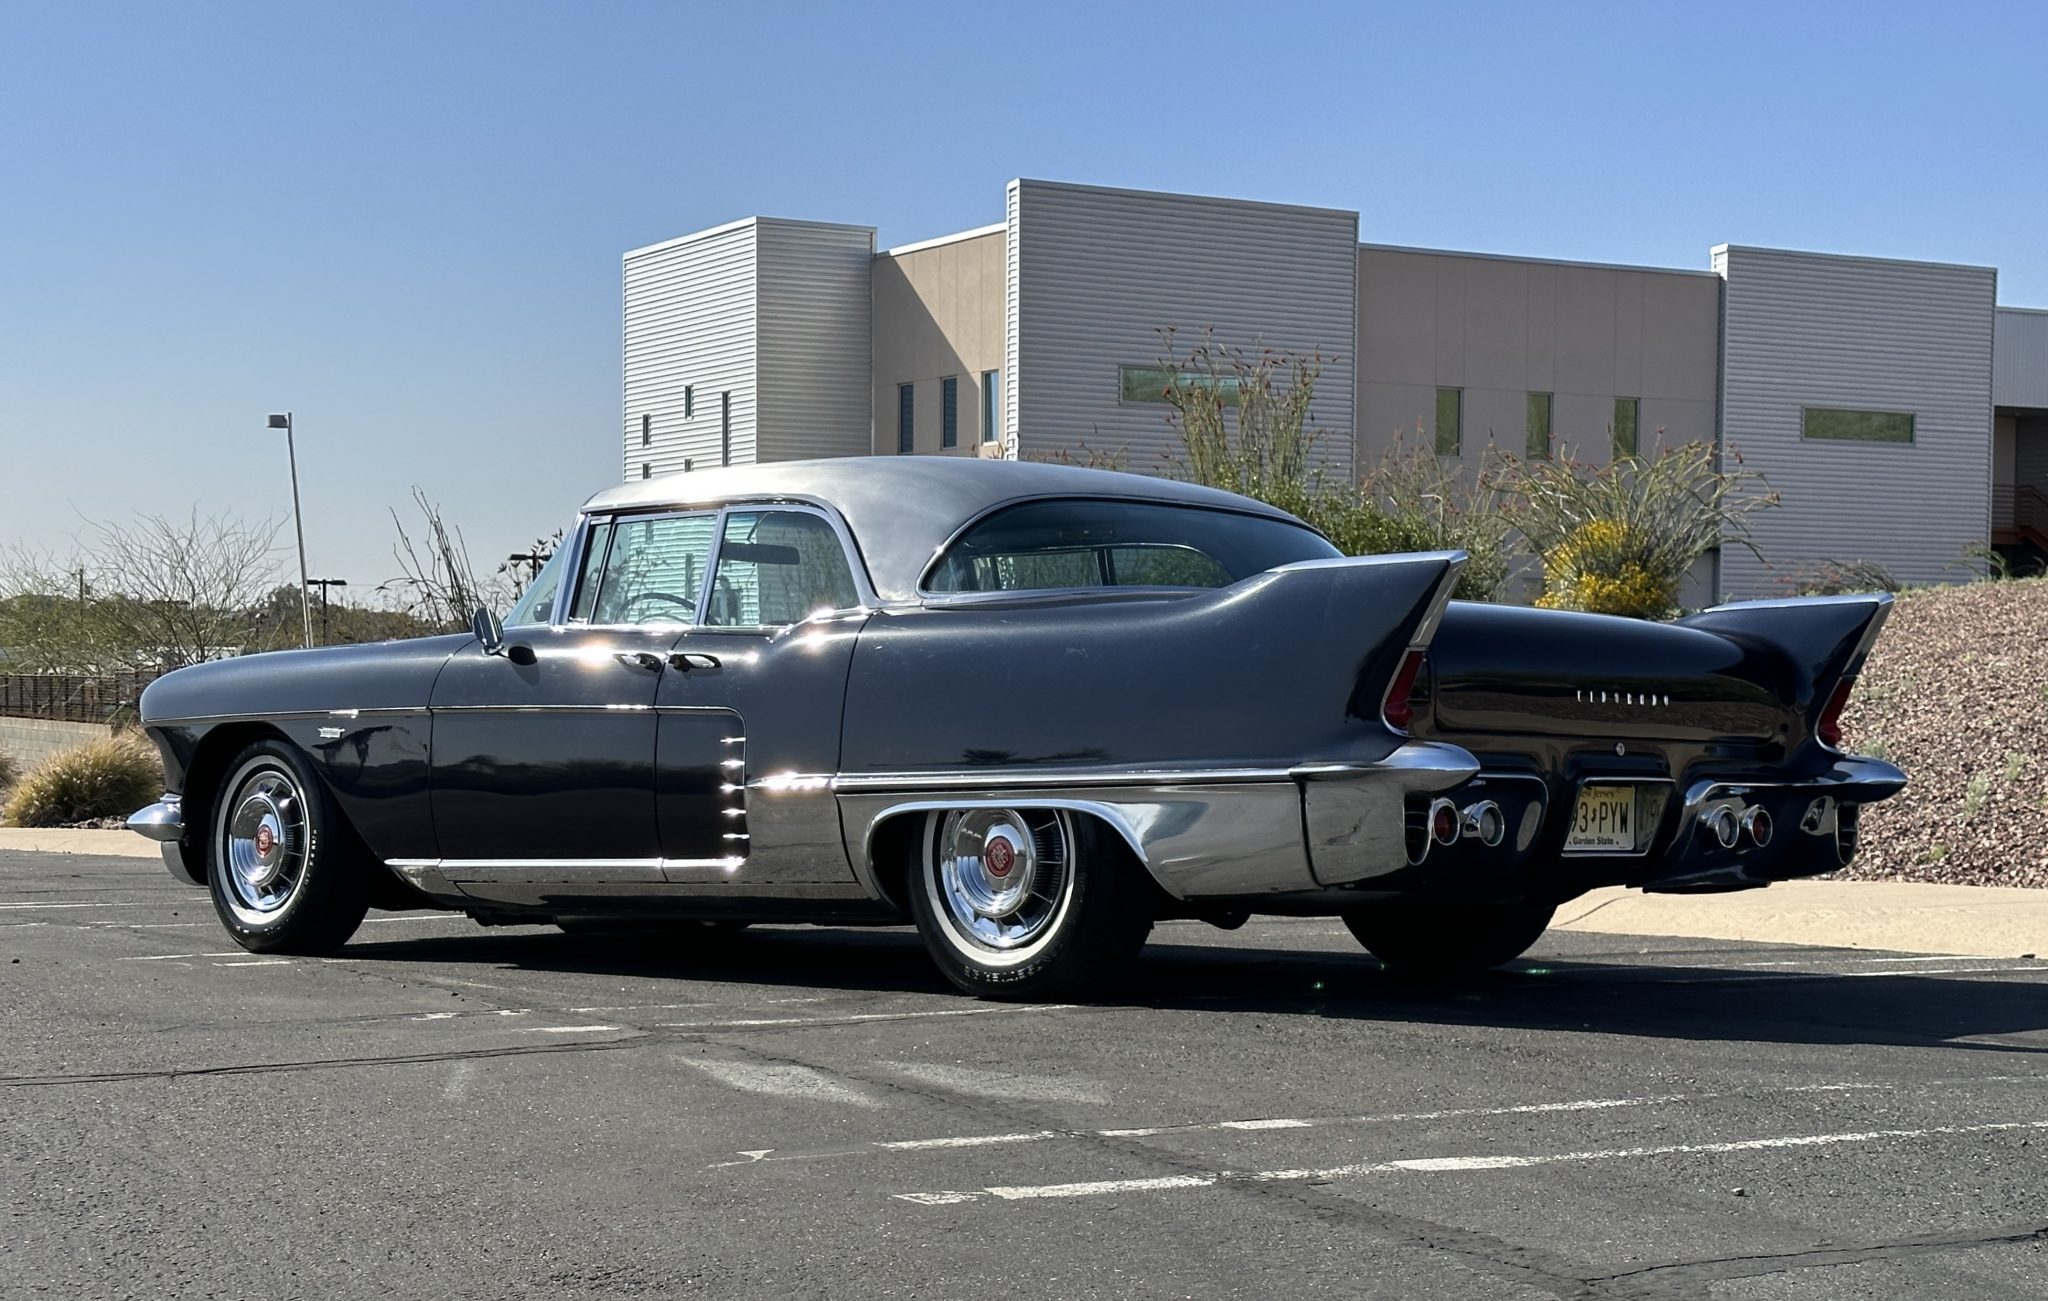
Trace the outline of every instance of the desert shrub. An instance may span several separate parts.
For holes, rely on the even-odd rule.
[[[1288,511],[1320,530],[1347,556],[1463,548],[1470,555],[1453,594],[1463,599],[1492,600],[1498,595],[1508,573],[1507,526],[1494,491],[1482,481],[1465,482],[1462,466],[1448,466],[1427,449],[1409,447],[1398,438],[1379,463],[1354,483],[1333,478],[1316,465],[1314,451],[1323,436],[1306,425],[1322,358],[1294,357],[1267,349],[1256,354],[1220,347],[1205,338],[1185,355],[1175,354],[1171,331],[1164,333],[1168,354],[1160,363],[1170,378],[1163,393],[1184,450],[1183,472],[1195,482],[1248,496]]]
[[[19,775],[17,762],[13,757],[0,751],[0,797],[4,797],[5,793],[14,785]]]
[[[1878,591],[1898,593],[1903,585],[1879,563],[1863,560],[1851,561],[1826,561],[1802,568],[1780,579],[1777,585],[1788,594],[1798,596],[1851,594]]]
[[[161,789],[162,771],[156,750],[138,733],[125,734],[89,741],[54,754],[27,770],[8,796],[0,821],[12,826],[54,827],[101,818],[125,816],[156,798]]]
[[[1561,445],[1556,459],[1501,456],[1499,487],[1509,504],[1512,520],[1542,561],[1544,588],[1538,606],[1661,619],[1676,610],[1678,590],[1691,566],[1710,549],[1730,543],[1755,551],[1745,517],[1778,501],[1759,474],[1741,468],[1723,469],[1711,444],[1700,442],[1666,448],[1653,457],[1622,457],[1603,467],[1569,459]]]

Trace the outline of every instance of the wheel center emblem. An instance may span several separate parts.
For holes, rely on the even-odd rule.
[[[989,839],[984,847],[983,860],[990,875],[999,878],[1006,878],[1015,866],[1016,855],[1014,847],[1007,838],[997,836]]]
[[[269,856],[275,847],[275,835],[270,825],[264,824],[257,829],[254,839],[255,847],[258,854],[265,857]]]

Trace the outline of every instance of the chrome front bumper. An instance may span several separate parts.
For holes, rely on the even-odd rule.
[[[182,838],[184,831],[181,797],[167,793],[163,799],[136,812],[127,819],[126,829],[159,842],[176,842]]]

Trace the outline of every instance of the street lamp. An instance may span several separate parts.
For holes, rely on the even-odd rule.
[[[347,580],[340,578],[311,578],[306,580],[308,587],[316,586],[321,589],[322,595],[320,630],[320,641],[323,646],[327,644],[329,632],[328,625],[328,611],[329,589],[336,587],[344,587],[348,585]]]
[[[292,412],[269,414],[267,428],[282,429],[287,433],[288,455],[290,459],[294,523],[297,536],[298,555],[301,578],[301,598],[304,646],[312,647],[312,630],[302,518],[300,508]]]

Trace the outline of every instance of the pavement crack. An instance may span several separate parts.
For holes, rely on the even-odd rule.
[[[1986,1234],[1922,1235],[1862,1246],[1823,1245],[1796,1251],[1656,1263],[1617,1273],[1585,1277],[1583,1281],[1607,1295],[1640,1297],[1644,1291],[1632,1285],[1614,1291],[1614,1284],[1654,1283],[1656,1292],[1675,1285],[1712,1283],[1878,1260],[1998,1246],[2048,1243],[2048,1225],[2024,1225]]]
[[[346,1058],[332,1058],[196,1067],[176,1067],[57,1075],[0,1077],[0,1088],[27,1088],[153,1080],[301,1072],[366,1067],[393,1066],[637,1048],[650,1041],[646,1035],[587,1042],[569,1042]]]

